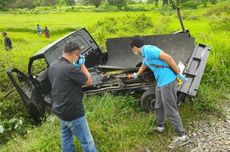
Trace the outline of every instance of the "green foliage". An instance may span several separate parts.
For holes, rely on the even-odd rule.
[[[159,5],[159,0],[149,0],[146,2],[150,4],[154,3],[157,8]]]
[[[7,99],[3,96],[6,96],[2,93],[0,93],[0,101],[0,136],[1,140],[0,141],[0,145],[7,141],[11,139],[13,135],[13,133],[15,134],[24,135],[26,132],[26,128],[24,127],[28,125],[25,124],[26,118],[23,105],[22,105],[20,100],[18,100],[18,96],[15,91],[14,95]]]
[[[209,1],[213,4],[217,4],[217,0],[211,0]]]
[[[34,7],[33,2],[30,0],[11,0],[11,2],[6,6],[9,8],[29,8],[30,9]]]
[[[213,16],[212,19],[214,20],[210,21],[211,30],[212,29],[214,31],[218,31],[223,30],[230,31],[230,16],[226,16],[222,17]]]
[[[203,14],[208,17],[209,17],[213,15],[220,16],[223,14],[224,16],[224,14],[229,15],[230,15],[230,7],[229,3],[225,3],[218,5],[212,8],[210,8]]]
[[[166,122],[166,131],[162,134],[149,134],[149,132],[154,126],[154,122],[155,118],[153,113],[142,113],[139,108],[138,104],[132,96],[115,96],[108,94],[101,96],[89,96],[84,99],[86,110],[86,115],[92,135],[95,141],[98,151],[108,152],[115,151],[125,151],[129,152],[138,151],[143,151],[147,149],[154,151],[168,151],[167,146],[174,135],[172,127]],[[12,149],[18,152],[29,151],[37,152],[44,151],[61,151],[60,138],[60,126],[58,120],[51,115],[47,120],[47,122],[42,124],[40,127],[33,128],[28,130],[26,135],[22,141],[22,137],[18,136],[14,138],[0,149],[3,152],[7,152]],[[185,126],[186,128],[193,121],[199,119],[208,119],[207,115],[204,115],[204,112],[202,108],[199,110],[196,105],[191,106],[191,103],[188,102],[182,105],[180,112]],[[77,151],[82,151],[78,140],[74,140],[77,147]],[[185,151],[182,147],[179,151]],[[206,91],[203,88],[202,91]]]
[[[70,5],[75,5],[76,4],[75,0],[65,0],[66,4],[72,6]]]
[[[173,10],[170,6],[166,6],[159,9],[159,10],[162,15],[167,16],[172,15],[173,14]]]
[[[77,2],[83,5],[87,5],[91,4],[95,6],[97,9],[103,1],[104,0],[80,0]]]
[[[117,6],[117,8],[121,9],[122,7],[126,7],[127,5],[127,0],[107,0],[107,1],[109,5],[113,5]]]
[[[167,34],[181,29],[174,11],[170,7],[166,7],[159,12],[138,12],[138,8],[145,7],[149,10],[153,9],[154,5],[142,5],[130,5],[128,9],[136,11],[136,12],[92,12],[95,7],[76,6],[72,7],[57,7],[53,8],[47,7],[36,8],[31,10],[25,10],[21,9],[16,12],[5,13],[0,16],[0,19],[5,21],[0,26],[1,31],[6,30],[12,39],[14,48],[11,52],[6,52],[1,44],[0,47],[0,79],[1,85],[0,92],[0,144],[9,141],[5,146],[1,145],[0,151],[29,151],[60,151],[60,139],[59,124],[57,121],[45,123],[40,127],[32,128],[29,124],[29,120],[20,98],[16,92],[7,98],[4,98],[6,91],[12,89],[9,85],[9,80],[5,72],[9,67],[14,66],[26,73],[27,69],[28,59],[36,52],[43,47],[70,32],[81,27],[86,27],[101,46],[105,44],[106,38],[139,35]],[[197,42],[211,46],[211,50],[208,62],[202,79],[202,83],[199,88],[197,97],[194,100],[194,105],[188,102],[181,107],[182,116],[185,127],[199,115],[206,117],[207,112],[211,112],[218,111],[218,104],[222,94],[226,92],[230,86],[230,59],[229,55],[230,45],[229,41],[230,37],[229,28],[229,3],[213,5],[209,8],[194,10],[183,10],[185,25],[190,31],[192,36],[195,37]],[[166,130],[166,134],[160,135],[148,135],[146,131],[154,125],[154,116],[151,114],[142,113],[139,108],[136,98],[129,96],[113,96],[108,94],[104,96],[87,96],[85,100],[88,121],[96,143],[100,151],[142,151],[146,149],[138,147],[147,147],[152,151],[168,151],[165,148],[170,141],[173,134],[172,129]],[[48,26],[51,32],[51,39],[45,39],[44,36],[38,37],[36,34],[35,27],[38,22],[42,27]],[[98,9],[109,9],[117,11],[116,6],[105,6],[104,4]],[[75,141],[80,152],[79,141]],[[89,9],[89,12],[82,12]],[[0,39],[0,44],[4,42]],[[16,134],[17,138],[13,138]]]
[[[37,4],[34,6],[52,6],[57,5],[58,1],[59,0],[31,0]]]
[[[182,10],[184,11],[180,13],[182,13],[182,16],[183,20],[199,20],[200,19],[200,15],[191,11]]]
[[[8,3],[12,1],[13,0],[0,0],[0,10],[4,10]]]
[[[168,27],[170,23],[171,21],[172,23],[172,19],[171,18],[167,16],[162,16],[164,17],[159,17],[158,19],[159,23],[153,28],[152,33],[157,34],[166,34],[170,32],[168,28]]]
[[[203,7],[208,7],[209,2],[210,3],[213,4],[217,4],[217,0],[186,0],[188,1],[180,2],[180,6],[183,8],[198,9],[196,8]]]
[[[151,17],[144,14],[139,14],[141,15],[128,15],[121,17],[108,17],[101,20],[96,23],[92,30],[90,30],[93,36],[100,45],[103,46],[105,43],[106,38],[110,35],[116,35],[119,33],[125,33],[126,35],[135,31],[139,33],[143,32],[145,30],[153,27],[153,23]]]
[[[229,56],[226,54],[230,53],[228,51],[230,48],[230,46],[228,42],[228,39],[223,39],[223,37],[227,37],[228,34],[226,33],[218,33],[221,31],[217,31],[212,33],[211,36],[215,35],[216,39],[209,38],[209,42],[212,43],[212,47],[211,56],[208,63],[206,67],[205,73],[203,77],[203,82],[207,84],[209,84],[213,86],[213,88],[219,88],[226,87],[226,88],[230,87],[230,78],[229,80],[230,69],[228,68],[230,64]]]
[[[201,1],[193,0],[189,0],[185,2],[180,5],[184,8],[188,8],[195,9],[200,5],[203,3]]]
[[[220,100],[221,99],[220,92],[218,92],[218,90],[213,88],[206,84],[199,86],[199,92],[197,96],[198,97],[194,99],[194,104],[195,108],[203,112],[220,112],[218,108],[218,103],[220,103],[219,99]]]

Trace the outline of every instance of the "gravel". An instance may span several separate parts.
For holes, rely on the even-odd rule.
[[[226,113],[226,117],[221,119],[219,119],[213,122],[205,121],[207,120],[197,121],[191,122],[187,134],[191,141],[190,144],[186,145],[185,147],[186,151],[195,152],[230,152],[230,103],[228,100],[228,106],[223,107],[223,111]]]

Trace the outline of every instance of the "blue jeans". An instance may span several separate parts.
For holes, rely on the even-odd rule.
[[[64,121],[60,119],[61,127],[62,145],[62,152],[76,152],[75,146],[73,140],[73,135],[75,135],[80,141],[80,143],[84,152],[97,152],[97,150],[95,146],[93,138],[89,129],[89,127],[86,119],[84,115],[83,117],[70,121]]]

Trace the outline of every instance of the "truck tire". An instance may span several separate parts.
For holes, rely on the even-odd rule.
[[[155,108],[155,104],[156,100],[155,95],[155,89],[153,88],[150,89],[144,92],[141,98],[140,103],[141,108],[146,112],[154,112]],[[186,94],[179,92],[178,91],[177,98],[177,105],[179,106],[184,99],[185,99],[186,95]]]
[[[186,94],[183,93],[178,91],[177,94],[177,105],[180,106],[181,102],[186,98]]]
[[[141,98],[140,103],[141,108],[146,112],[154,112],[155,108],[155,104],[156,100],[155,95],[155,90],[154,88],[150,88],[150,89],[144,92]]]

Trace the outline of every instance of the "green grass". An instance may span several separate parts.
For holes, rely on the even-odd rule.
[[[0,46],[0,125],[4,126],[6,130],[2,135],[0,132],[0,138],[4,140],[0,144],[9,141],[5,144],[0,146],[0,151],[8,152],[9,151],[35,151],[39,152],[60,151],[60,130],[58,120],[44,122],[40,127],[31,127],[28,123],[28,118],[25,117],[19,96],[15,93],[6,99],[3,97],[9,82],[5,72],[11,65],[25,72],[26,72],[29,57],[48,44],[74,30],[85,26],[103,49],[106,38],[113,37],[137,35],[168,34],[180,30],[180,25],[175,12],[159,12],[153,11],[143,12],[139,11],[131,12],[86,12],[80,11],[78,12],[65,12],[33,14],[28,13],[24,14],[17,14],[5,13],[0,15],[0,20],[5,22],[0,27],[0,31],[7,31],[13,42],[14,49],[7,53],[1,44]],[[223,94],[229,93],[230,83],[229,74],[230,76],[230,47],[229,14],[228,9],[230,5],[228,1],[206,8],[194,10],[183,10],[182,13],[185,19],[185,25],[190,31],[192,36],[195,37],[197,42],[209,45],[212,48],[205,72],[196,98],[188,101],[180,107],[181,114],[186,130],[191,121],[208,118],[207,115],[212,114],[219,116],[220,112],[217,105],[221,103]],[[118,96],[106,95],[101,97],[95,96],[85,98],[86,109],[86,113],[89,124],[97,146],[100,151],[143,151],[146,147],[153,151],[164,151],[174,135],[171,125],[167,122],[167,131],[162,135],[150,135],[146,133],[153,127],[155,116],[151,113],[143,113],[139,108],[136,98],[129,96]],[[43,29],[45,25],[50,29],[51,35],[51,39],[47,39],[43,36],[37,37],[35,29],[38,22]],[[18,120],[23,120],[21,125],[15,128],[16,124],[20,124]],[[80,149],[78,141],[76,141],[79,151]],[[4,43],[0,38],[0,44]],[[140,23],[137,18],[141,18]]]
[[[108,94],[102,97],[88,97],[85,99],[86,109],[86,113],[89,124],[94,138],[99,151],[107,152],[114,151],[140,151],[145,149],[145,147],[154,151],[163,151],[167,150],[167,144],[169,144],[171,140],[174,135],[172,131],[172,127],[167,122],[167,128],[164,134],[149,134],[154,125],[155,116],[151,113],[145,113],[140,110],[138,105],[134,98],[129,96],[113,96]],[[54,122],[48,120],[48,122],[42,124],[42,126],[30,129],[28,131],[27,135],[24,136],[24,138],[20,137],[12,138],[12,140],[5,145],[2,150],[3,152],[7,152],[13,149],[18,152],[27,151],[48,151],[60,151],[60,130],[58,121],[55,117]],[[190,120],[188,121],[184,121],[185,127],[192,121],[201,118],[201,113],[193,107],[192,108],[188,102],[181,107],[182,119],[185,120]],[[78,145],[77,149],[81,151],[81,148],[79,147],[79,143],[76,139],[75,143]],[[194,113],[191,117],[190,113]]]

